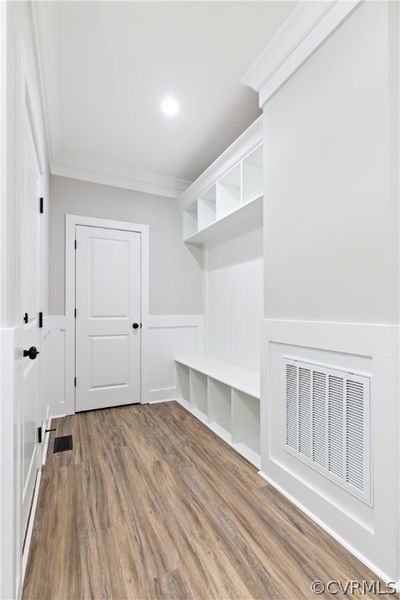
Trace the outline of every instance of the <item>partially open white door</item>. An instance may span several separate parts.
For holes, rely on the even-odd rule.
[[[82,411],[140,402],[141,342],[141,233],[86,226],[76,226],[76,255],[76,411]]]
[[[42,418],[42,403],[40,391],[40,363],[41,359],[38,355],[41,350],[40,343],[39,317],[41,293],[41,275],[40,260],[41,244],[39,203],[41,176],[28,109],[24,106],[21,132],[22,138],[22,157],[21,188],[22,192],[21,223],[22,242],[21,247],[21,305],[24,312],[22,338],[24,353],[22,368],[21,441],[22,480],[21,485],[21,548],[23,546],[29,519],[40,458],[39,455],[37,430]]]

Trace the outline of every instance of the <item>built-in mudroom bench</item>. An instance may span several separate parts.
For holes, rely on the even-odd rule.
[[[203,355],[180,355],[175,358],[178,402],[254,465],[260,469],[260,323],[262,318],[263,290],[262,228],[263,222],[263,166],[262,121],[261,117],[236,140],[179,198],[183,224],[183,242],[202,264],[204,276],[204,295],[205,339]]]
[[[228,443],[243,456],[258,468],[260,468],[260,387],[258,374],[231,365],[215,359],[204,356],[179,356],[175,358],[177,373],[177,387],[178,401],[189,411]]]

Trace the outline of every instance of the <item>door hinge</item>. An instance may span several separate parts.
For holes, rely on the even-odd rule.
[[[24,313],[24,317],[23,320],[25,324],[27,324],[29,320],[29,318],[28,313]]]
[[[77,316],[77,310],[75,307],[74,312],[74,317],[76,320]]]
[[[41,426],[37,428],[37,439],[38,443],[42,443],[42,428]]]
[[[43,197],[40,197],[39,200],[39,211],[42,215],[44,212],[44,201]]]
[[[77,241],[75,238],[74,243],[74,247],[76,251],[77,248]]]
[[[74,387],[77,387],[77,377],[74,377]]]
[[[38,326],[39,328],[43,328],[43,312],[39,312],[38,322]]]

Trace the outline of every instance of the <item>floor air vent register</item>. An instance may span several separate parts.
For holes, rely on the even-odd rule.
[[[72,435],[65,435],[67,436],[62,436],[54,438],[54,444],[53,453],[63,452],[65,451],[72,450],[73,448],[73,444]]]

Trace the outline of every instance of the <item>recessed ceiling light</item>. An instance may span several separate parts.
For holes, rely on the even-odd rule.
[[[162,101],[161,105],[161,109],[165,115],[170,116],[175,116],[179,111],[179,105],[176,99],[172,96],[168,96]]]

